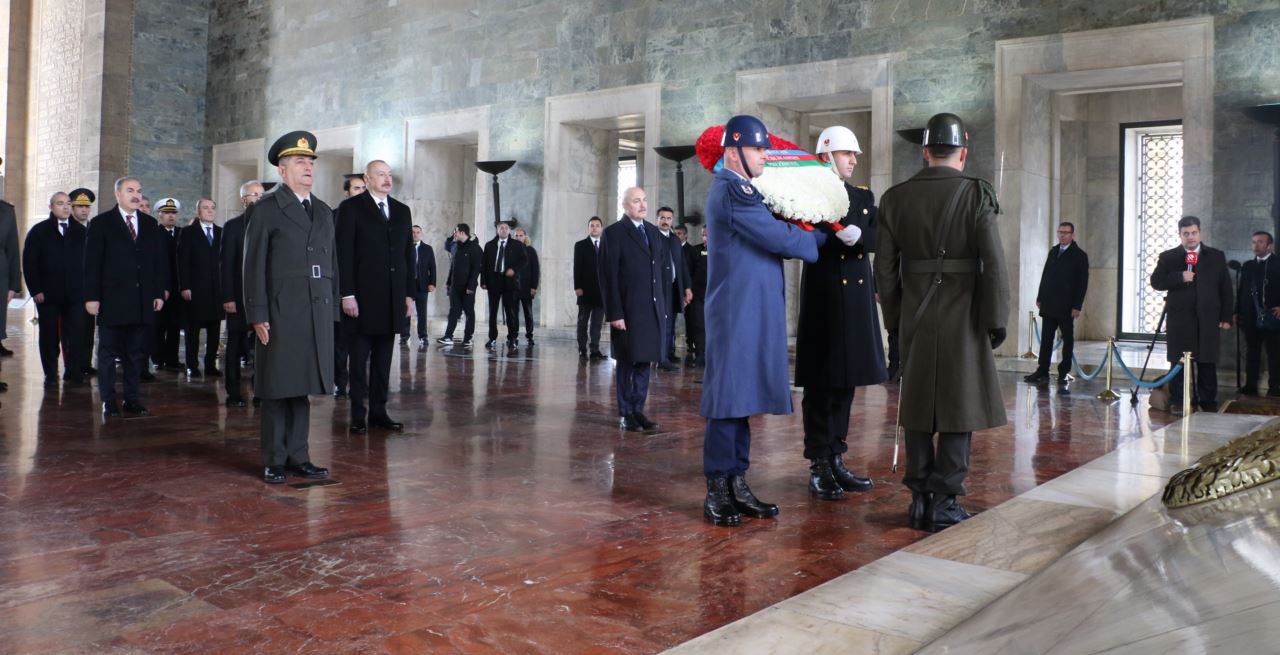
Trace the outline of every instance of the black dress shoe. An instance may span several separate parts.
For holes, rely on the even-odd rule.
[[[679,367],[673,364],[666,361],[658,363],[657,368],[664,371],[675,371],[679,370]]]
[[[102,407],[102,412],[105,417],[117,417],[121,416],[121,411],[118,404],[114,402],[103,402]]]
[[[333,395],[336,400],[343,400],[348,398],[348,394],[345,390],[335,390]]]
[[[863,492],[872,489],[874,485],[872,481],[868,478],[859,476],[850,471],[843,462],[842,455],[837,454],[830,458],[831,468],[833,472],[833,476],[841,487],[846,491],[855,492]]]
[[[1,345],[0,346],[0,356],[6,357],[10,357],[14,355],[13,351]]]
[[[1256,385],[1246,385],[1239,389],[1239,395],[1246,396],[1259,396],[1259,391]]]
[[[53,390],[58,388],[58,381],[56,377],[45,377],[43,384],[44,389],[49,390]]]
[[[88,376],[92,376],[97,374],[98,372],[95,367],[90,366],[82,368],[82,373]]]
[[[367,423],[363,420],[355,420],[350,423],[349,432],[357,434],[363,434],[367,433],[368,429]]]
[[[930,494],[926,492],[922,492],[912,491],[912,499],[908,511],[909,527],[918,530],[925,530],[925,511]]]
[[[607,359],[607,356],[600,351],[596,350],[590,354],[590,359],[595,360],[602,360]]]
[[[822,458],[811,460],[809,483],[809,494],[823,500],[839,500],[845,497],[844,490],[834,477],[830,461]]]
[[[643,430],[638,421],[634,418],[634,414],[630,415],[627,415],[620,418],[619,425],[620,429],[629,432],[639,432]]]
[[[527,344],[526,342],[526,347],[533,347],[535,344],[533,337],[530,335],[526,338]]]
[[[496,342],[496,339],[491,339],[485,342],[485,349],[492,351]]]
[[[656,430],[659,428],[659,424],[650,420],[642,413],[637,412],[632,415],[633,418],[642,429],[647,430]]]
[[[741,514],[735,506],[730,497],[727,478],[707,478],[707,492],[704,502],[704,517],[715,526],[732,527],[739,526],[741,522]]]
[[[125,401],[122,405],[122,409],[126,413],[138,416],[146,416],[150,414],[147,409],[139,403],[131,401]]]
[[[1206,403],[1200,403],[1200,410],[1204,412],[1215,413],[1219,410],[1219,404],[1216,402],[1210,402]]]
[[[588,361],[589,356],[587,352],[583,351],[579,353],[579,360],[582,361]]]
[[[770,518],[778,515],[779,509],[777,505],[763,502],[756,498],[746,482],[743,476],[735,475],[729,477],[729,486],[730,498],[734,506],[740,513],[757,518]]]
[[[242,398],[236,397],[228,397],[225,402],[226,407],[233,408],[242,408],[247,406],[246,402]]]
[[[215,367],[210,366],[205,368],[205,375],[209,377],[218,377],[222,374],[220,370]]]
[[[8,390],[8,384],[4,382],[0,382],[0,393],[9,391]]]
[[[377,417],[369,419],[368,424],[372,426],[393,431],[401,431],[405,428],[402,422],[395,421],[387,417]]]
[[[251,399],[253,400],[251,402],[254,407],[260,407],[262,403],[262,399],[259,397],[255,397]]]
[[[1047,372],[1041,371],[1036,371],[1024,377],[1024,382],[1029,383],[1036,384],[1048,382],[1049,376]]]
[[[263,481],[269,484],[283,484],[286,480],[285,466],[269,466],[264,468],[263,477]]]
[[[705,357],[699,356],[695,361],[694,366],[700,368],[704,368],[706,364]]]
[[[924,530],[935,533],[968,519],[972,516],[958,504],[955,495],[941,495],[934,492],[925,506]]]
[[[315,466],[310,461],[294,465],[287,465],[285,468],[288,473],[296,476],[305,477],[311,479],[323,479],[329,477],[329,469]]]
[[[201,373],[200,368],[186,368],[186,375],[192,378],[199,377]]]

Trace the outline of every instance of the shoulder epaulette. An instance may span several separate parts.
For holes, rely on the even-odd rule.
[[[987,180],[980,178],[965,176],[965,178],[976,182],[982,195],[983,202],[990,204],[994,209],[994,213],[999,214],[1001,213],[999,202],[993,187]]]

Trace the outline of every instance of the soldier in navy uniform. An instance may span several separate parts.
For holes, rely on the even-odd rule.
[[[810,461],[809,492],[825,501],[843,498],[846,492],[871,490],[873,481],[850,471],[843,461],[855,387],[881,384],[887,380],[870,256],[876,244],[876,211],[874,194],[868,189],[844,183],[850,203],[849,211],[840,224],[844,227],[820,249],[817,263],[804,265],[796,346],[795,386],[803,387],[804,457]],[[851,178],[861,150],[854,132],[840,125],[826,128],[819,137],[815,152],[844,180]]]
[[[1273,237],[1269,232],[1259,231],[1252,234],[1251,245],[1254,258],[1243,263],[1236,296],[1235,323],[1244,332],[1246,344],[1245,367],[1245,384],[1240,390],[1241,395],[1258,396],[1262,348],[1267,350],[1268,397],[1280,397],[1280,261],[1273,261]]]
[[[738,115],[726,123],[722,145],[726,146],[722,167],[717,173],[704,208],[710,241],[706,307],[707,354],[700,414],[707,419],[704,441],[704,472],[707,483],[703,517],[717,526],[740,526],[742,513],[759,519],[778,515],[778,506],[755,498],[744,477],[750,462],[750,415],[762,413],[789,414],[793,411],[788,370],[787,328],[783,258],[799,258],[812,264],[826,239],[824,231],[808,232],[774,218],[750,180],[761,173],[770,142],[766,128],[758,118]]]

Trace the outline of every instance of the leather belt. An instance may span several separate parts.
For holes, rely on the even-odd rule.
[[[982,273],[982,260],[974,259],[945,259],[940,261],[936,259],[918,260],[904,260],[900,261],[902,273],[919,274],[954,273]]]

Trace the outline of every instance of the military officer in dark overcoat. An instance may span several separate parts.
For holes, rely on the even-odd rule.
[[[300,130],[283,136],[270,147],[267,160],[276,167],[283,182],[247,210],[243,276],[246,318],[256,333],[254,394],[262,399],[261,444],[264,481],[270,484],[284,483],[287,473],[309,478],[327,478],[329,470],[312,464],[309,453],[309,395],[326,394],[333,386],[334,323],[338,318],[340,303],[333,212],[324,202],[311,195],[317,141],[313,134]]]
[[[907,181],[891,188],[881,197],[875,270],[887,329],[900,332],[902,355],[899,418],[905,432],[906,464],[904,483],[913,493],[908,515],[911,526],[935,532],[970,517],[955,499],[965,493],[972,431],[1004,426],[1006,415],[992,351],[1005,340],[1010,298],[1009,283],[997,221],[998,203],[989,183],[962,174],[967,158],[967,135],[959,117],[945,112],[929,119],[922,148],[927,166]]]
[[[841,230],[820,249],[817,262],[803,266],[796,347],[795,385],[803,388],[804,456],[810,463],[809,492],[816,497],[829,500],[844,498],[845,492],[870,490],[871,479],[853,474],[843,461],[855,387],[881,384],[887,379],[870,254],[875,251],[876,211],[874,194],[868,189],[844,183],[850,205]],[[832,126],[821,132],[814,152],[831,166],[833,172],[844,180],[851,178],[861,150],[855,134],[845,126]]]

